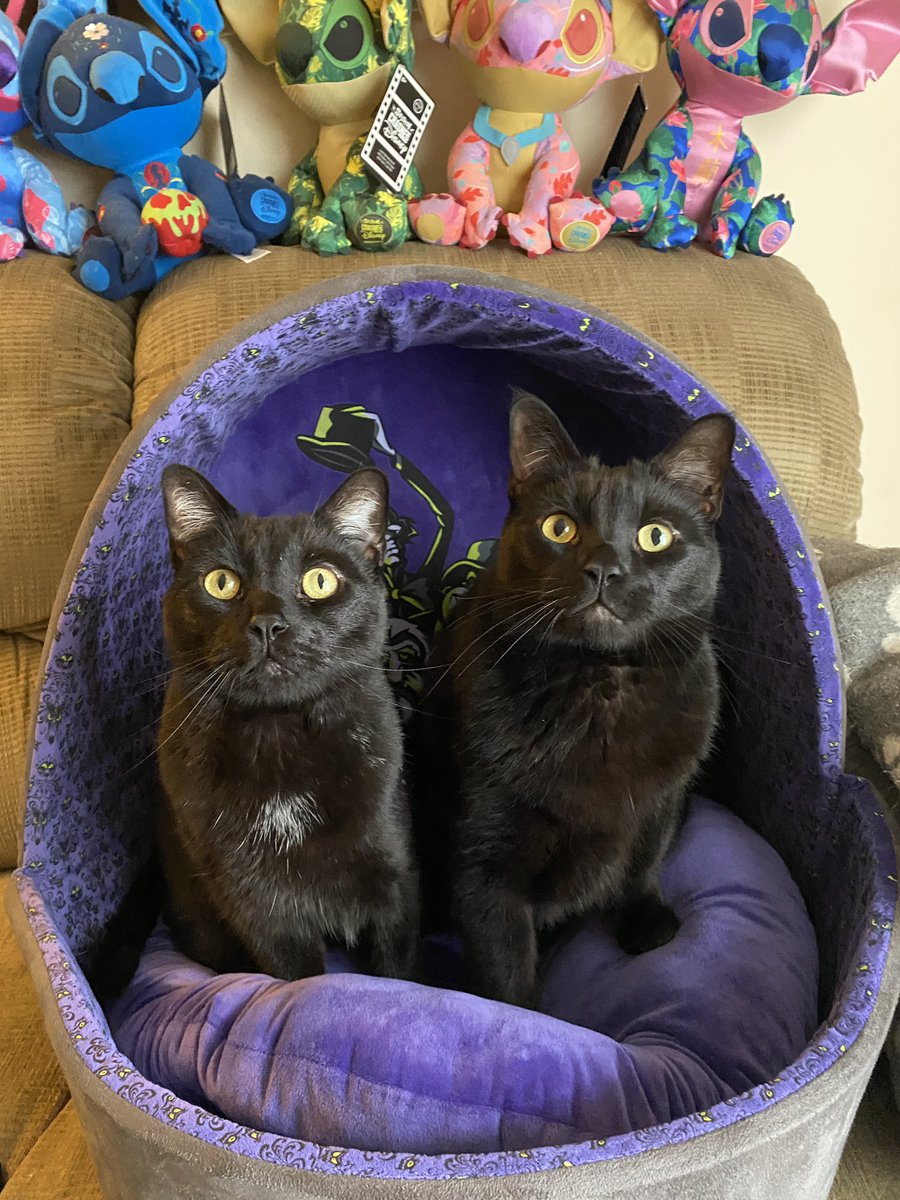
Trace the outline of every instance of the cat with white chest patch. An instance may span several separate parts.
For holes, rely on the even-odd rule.
[[[265,518],[239,514],[197,471],[174,465],[163,474],[163,492],[175,577],[163,603],[165,637],[174,668],[165,702],[157,750],[165,795],[160,824],[160,846],[166,889],[165,914],[180,950],[218,971],[256,969],[289,980],[321,973],[329,941],[359,948],[374,973],[402,978],[412,973],[417,929],[417,885],[402,778],[402,734],[383,664],[388,606],[380,571],[387,521],[387,483],[381,472],[365,468],[349,478],[311,515]]]

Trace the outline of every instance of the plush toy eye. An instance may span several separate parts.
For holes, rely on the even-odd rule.
[[[148,31],[144,30],[139,34],[148,73],[170,91],[178,93],[184,90],[187,84],[187,73],[184,62],[157,37]]]
[[[647,553],[658,553],[667,549],[674,543],[675,537],[674,531],[669,525],[659,522],[653,522],[644,526],[638,531],[637,538],[638,546]]]
[[[604,42],[604,26],[602,18],[593,4],[584,4],[582,0],[577,0],[573,5],[562,35],[563,46],[570,57],[577,63],[582,64],[596,57]]]
[[[0,39],[0,90],[3,90],[17,74],[17,63],[15,55],[12,49],[4,42]]]
[[[709,0],[700,21],[700,34],[709,49],[720,55],[732,54],[747,41],[752,31],[753,15],[753,0]]]
[[[466,40],[473,49],[479,49],[488,36],[492,27],[493,17],[491,0],[473,0],[466,17],[465,30]]]
[[[337,0],[327,8],[329,20],[323,31],[321,43],[322,54],[341,70],[352,70],[364,61],[373,49],[373,29],[371,17],[360,0]]]
[[[239,594],[241,586],[241,578],[234,572],[225,568],[216,568],[205,576],[203,583],[206,591],[216,599],[226,601],[233,600]]]
[[[320,566],[309,570],[302,576],[301,585],[303,593],[311,600],[318,601],[327,599],[334,595],[338,589],[339,583],[336,573],[328,567]]]
[[[49,106],[57,118],[70,125],[78,125],[84,117],[87,106],[87,87],[77,76],[64,57],[58,56],[50,65],[47,75],[46,92]]]
[[[544,537],[556,544],[567,544],[573,541],[577,534],[577,525],[571,518],[564,514],[556,513],[545,518],[541,525],[541,531]]]

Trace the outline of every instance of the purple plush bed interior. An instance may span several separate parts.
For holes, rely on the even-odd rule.
[[[590,916],[551,946],[541,964],[541,1011],[526,1011],[481,999],[455,987],[465,973],[455,941],[435,938],[426,949],[433,987],[368,977],[336,951],[324,976],[289,984],[259,975],[218,976],[180,956],[159,927],[133,981],[106,1017],[119,1052],[171,1097],[247,1128],[349,1150],[446,1155],[605,1143],[696,1114],[700,1124],[759,1109],[804,1081],[792,1068],[815,1036],[832,1053],[827,1017],[848,997],[846,977],[873,899],[866,883],[876,851],[862,834],[855,850],[833,832],[859,799],[841,778],[842,702],[831,626],[808,549],[768,464],[742,431],[720,533],[725,565],[716,629],[726,695],[716,749],[697,784],[686,825],[664,868],[664,891],[682,923],[670,945],[631,959]],[[400,336],[396,321],[366,326],[365,305],[332,302],[327,328],[316,331],[322,313],[282,320],[212,364],[157,419],[115,486],[73,583],[48,667],[28,809],[25,871],[74,955],[90,950],[147,852],[158,794],[151,739],[162,701],[159,602],[170,578],[158,478],[170,461],[196,465],[238,506],[262,514],[308,510],[346,473],[367,462],[384,468],[391,482],[389,566],[393,611],[388,659],[400,704],[411,704],[431,634],[411,600],[464,590],[488,560],[506,509],[507,412],[513,386],[526,387],[552,404],[583,449],[613,463],[656,452],[692,418],[720,405],[683,370],[612,325],[585,334],[582,315],[558,308],[523,313],[505,296],[487,333],[458,291],[455,328],[417,314],[418,332]],[[66,864],[54,872],[48,864],[62,846]],[[410,308],[411,284],[397,306]]]

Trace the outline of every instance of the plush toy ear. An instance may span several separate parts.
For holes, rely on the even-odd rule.
[[[45,65],[55,43],[77,16],[85,14],[73,11],[72,5],[57,1],[40,9],[31,23],[24,42],[19,63],[18,80],[22,106],[39,140],[46,141],[39,124],[39,108],[41,84]],[[104,3],[100,11],[105,11]]]
[[[182,0],[174,5],[168,0],[139,0],[141,7],[193,64],[197,72],[204,98],[218,85],[225,73],[227,58],[220,36],[225,24],[215,0]]]
[[[418,0],[419,8],[429,34],[432,39],[439,42],[444,42],[448,40],[452,23],[452,0]]]
[[[280,0],[220,0],[220,7],[232,30],[240,41],[258,61],[266,65],[272,65],[276,59],[276,37]]]
[[[412,0],[382,0],[381,9],[381,27],[385,46],[392,55],[408,69],[412,68],[414,57],[414,45],[411,32],[412,12]]]
[[[822,50],[808,89],[814,94],[849,95],[863,91],[868,82],[878,80],[900,51],[900,6],[896,0],[857,0],[838,16],[825,30]]]
[[[613,59],[634,72],[645,73],[654,69],[657,64],[662,37],[659,23],[648,8],[646,0],[613,0],[611,17],[614,39]]]

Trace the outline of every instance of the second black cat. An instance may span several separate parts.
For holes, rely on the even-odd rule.
[[[463,932],[477,990],[490,997],[525,1005],[534,1003],[539,934],[591,908],[605,912],[625,949],[637,953],[669,941],[678,923],[657,892],[660,863],[681,823],[687,787],[710,747],[719,707],[717,669],[709,633],[721,562],[713,526],[721,510],[735,424],[724,414],[699,419],[665,452],[651,460],[613,469],[581,455],[550,408],[527,396],[512,408],[510,506],[495,562],[483,573],[434,651],[438,682],[424,718],[423,785],[419,811],[430,880],[446,879],[433,911],[449,904]]]

